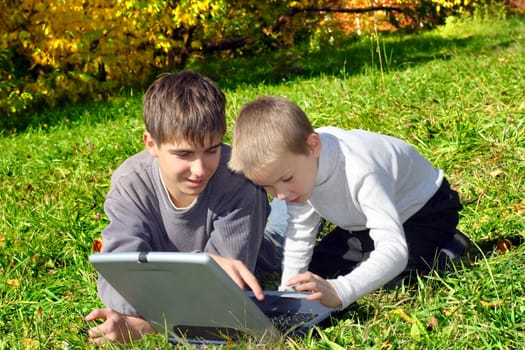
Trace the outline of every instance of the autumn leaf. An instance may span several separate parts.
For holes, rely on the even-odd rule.
[[[397,309],[393,310],[393,313],[397,314],[407,322],[411,324],[413,324],[415,323],[413,319],[409,316],[400,308],[395,308]]]
[[[457,309],[457,307],[442,307],[442,309],[444,313],[447,317],[453,314]]]
[[[18,287],[20,283],[21,282],[17,279],[7,279],[6,281],[8,285],[15,287]]]
[[[94,252],[101,252],[103,245],[102,241],[99,239],[95,239],[93,243],[93,247],[92,248]]]
[[[432,316],[429,320],[426,326],[426,329],[429,331],[433,331],[437,329],[439,324],[439,323],[436,317],[434,316]]]
[[[36,340],[28,338],[26,338],[22,341],[24,348],[29,349],[33,349],[40,348],[40,343]]]
[[[512,245],[512,242],[508,239],[505,238],[501,238],[497,240],[496,247],[499,253],[505,253],[509,251]]]
[[[483,306],[488,308],[492,308],[503,305],[503,301],[501,300],[497,300],[489,302],[487,301],[481,300],[480,302]]]
[[[503,174],[503,171],[501,169],[497,169],[492,171],[488,174],[492,177],[497,177]]]

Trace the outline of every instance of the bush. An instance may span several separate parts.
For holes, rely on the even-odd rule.
[[[70,0],[37,2],[30,0],[6,0],[0,3],[0,10],[4,15],[0,27],[0,128],[22,128],[26,121],[22,117],[32,111],[60,104],[85,100],[100,100],[124,88],[144,88],[158,72],[178,70],[185,66],[189,58],[200,60],[220,52],[220,56],[258,55],[265,50],[279,50],[297,43],[295,36],[298,32],[302,42],[311,40],[328,41],[349,22],[349,18],[332,16],[320,4],[334,8],[349,6],[368,7],[368,2],[350,4],[343,0],[329,1],[307,0],[286,2],[275,0],[263,2],[251,0],[187,0],[177,1],[151,0],[96,0],[92,1]],[[396,6],[404,11],[395,13],[399,18],[394,20],[390,11],[375,12],[362,23],[389,22],[406,25],[425,22],[424,17],[440,17],[439,8],[447,9],[446,14],[471,10],[476,4],[490,0],[412,0],[385,0],[385,6]]]

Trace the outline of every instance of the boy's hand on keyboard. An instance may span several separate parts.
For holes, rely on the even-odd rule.
[[[307,272],[296,275],[287,281],[286,285],[292,287],[297,291],[304,292],[310,292],[311,294],[306,298],[310,300],[318,300],[323,305],[327,307],[337,308],[341,306],[341,301],[336,291],[331,283],[319,276],[310,272]]]
[[[263,291],[256,278],[244,264],[242,261],[234,259],[207,253],[211,257],[215,260],[215,261],[234,281],[241,289],[250,289],[253,293],[257,300],[264,300],[264,295]]]

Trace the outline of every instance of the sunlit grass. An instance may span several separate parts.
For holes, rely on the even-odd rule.
[[[230,127],[241,104],[261,94],[286,96],[302,106],[315,126],[331,124],[347,128],[361,128],[392,135],[408,141],[430,160],[445,171],[453,186],[460,194],[464,207],[459,227],[483,248],[462,266],[446,275],[432,275],[410,288],[377,292],[362,299],[330,327],[314,330],[304,338],[282,341],[266,348],[313,349],[519,349],[525,344],[525,281],[522,270],[525,263],[525,248],[515,245],[508,251],[499,251],[486,242],[508,237],[518,244],[525,234],[525,127],[525,19],[513,18],[506,21],[453,23],[429,33],[410,35],[385,35],[378,38],[389,60],[383,60],[384,68],[376,67],[372,39],[365,37],[338,47],[326,47],[320,52],[305,52],[296,63],[296,74],[283,75],[282,71],[259,72],[265,65],[254,59],[251,74],[241,68],[250,62],[239,62],[237,73],[226,74],[236,62],[223,62],[223,78],[209,74],[224,87],[228,100],[228,115]],[[96,294],[96,273],[87,261],[93,242],[107,223],[103,210],[103,202],[113,170],[130,155],[142,149],[141,96],[136,96],[46,112],[39,117],[43,122],[26,131],[0,138],[0,220],[0,349],[86,348],[89,325],[82,319],[92,308],[101,306]],[[125,347],[108,344],[107,348],[172,348],[161,335],[155,335]],[[261,348],[255,344],[245,342],[228,348]]]

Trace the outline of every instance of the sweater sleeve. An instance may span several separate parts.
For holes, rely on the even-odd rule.
[[[287,230],[283,256],[283,270],[281,280],[280,290],[287,290],[286,282],[291,278],[300,273],[307,271],[309,264],[311,260],[320,222],[320,216],[309,203],[302,204],[288,204],[288,207],[290,219]]]
[[[347,275],[340,276],[330,281],[336,290],[342,302],[343,309],[358,299],[381,287],[402,272],[406,266],[408,259],[408,249],[401,221],[398,214],[393,201],[395,190],[393,179],[374,175],[365,176],[358,194],[360,205],[367,219],[366,225],[370,230],[370,236],[374,242],[375,247],[368,258]]]
[[[124,191],[123,187],[116,183],[107,195],[104,207],[111,223],[102,231],[103,239],[103,245],[102,252],[150,251],[152,250],[150,243],[149,232],[151,232],[150,223],[142,209],[138,206],[136,201],[132,199],[134,196],[128,192]],[[138,315],[137,311],[110,285],[102,275],[99,275],[98,282],[98,293],[101,300],[106,306],[126,315]]]

